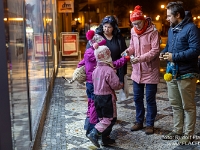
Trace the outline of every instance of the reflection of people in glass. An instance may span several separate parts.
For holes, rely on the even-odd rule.
[[[26,17],[27,21],[30,21],[30,25],[33,29],[33,22],[35,19],[33,13],[33,11],[35,7],[35,6],[36,5],[26,4]]]
[[[189,11],[185,11],[182,5],[182,2],[170,2],[167,6],[167,20],[170,24],[171,27],[168,31],[168,41],[165,49],[161,53],[165,54],[159,57],[162,60],[167,60],[169,64],[174,64],[179,69],[176,69],[176,76],[172,80],[167,82],[169,100],[171,104],[173,112],[173,121],[174,125],[173,127],[173,131],[163,137],[164,140],[171,140],[179,138],[179,144],[187,144],[191,142],[195,127],[196,119],[196,104],[194,99],[195,95],[196,87],[196,83],[198,76],[199,71],[198,66],[198,56],[200,53],[200,38],[198,29],[192,20],[192,16]],[[181,137],[184,132],[185,136]]]

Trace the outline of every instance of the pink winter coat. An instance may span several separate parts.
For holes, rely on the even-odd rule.
[[[131,29],[131,36],[130,45],[128,49],[127,50],[129,51],[129,55],[134,55],[135,57],[139,57],[139,63],[133,64],[132,65],[132,72],[131,79],[139,84],[141,83],[148,84],[158,84],[159,82],[159,70],[160,62],[159,57],[160,49],[160,45],[159,40],[160,42],[160,37],[158,32],[153,24],[152,25],[147,28],[147,29],[143,34],[139,35],[136,34],[134,28]]]
[[[113,118],[117,117],[117,109],[116,102],[117,98],[115,92],[115,90],[118,90],[122,88],[122,84],[120,84],[120,82],[119,78],[113,68],[112,68],[106,64],[102,62],[98,62],[96,67],[92,74],[92,76],[94,87],[94,94],[97,95],[106,95],[110,94],[112,95],[113,111]]]

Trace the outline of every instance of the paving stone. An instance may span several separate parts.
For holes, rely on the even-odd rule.
[[[85,131],[83,127],[85,119],[87,107],[87,98],[85,90],[87,90],[84,87],[78,88],[76,84],[69,84],[62,79],[61,76],[64,75],[70,79],[74,69],[75,69],[76,65],[59,68],[52,94],[50,106],[42,136],[40,150],[86,150],[90,149],[113,150],[200,150],[200,137],[195,140],[197,144],[183,146],[177,145],[177,140],[169,141],[165,141],[161,140],[161,137],[172,130],[173,124],[172,108],[171,107],[167,95],[167,87],[162,74],[160,82],[158,85],[158,91],[156,96],[157,100],[158,112],[155,122],[155,134],[151,135],[146,135],[143,129],[139,131],[131,132],[130,129],[135,121],[135,108],[133,98],[133,88],[131,79],[127,80],[130,87],[129,91],[130,93],[128,99],[123,101],[117,101],[117,107],[118,119],[111,133],[112,138],[116,139],[116,143],[108,147],[96,148],[88,139],[85,135]],[[197,85],[197,88],[195,100],[197,104],[197,121],[195,130],[195,134],[200,133],[200,85]],[[131,73],[131,68],[132,67],[128,66],[129,70],[128,73]],[[119,96],[119,91],[116,91],[117,97]],[[20,121],[18,126],[20,127]],[[145,128],[145,122],[144,125]]]

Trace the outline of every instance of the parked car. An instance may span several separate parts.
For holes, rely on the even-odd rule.
[[[125,39],[125,40],[127,47],[129,46],[131,37],[131,27],[119,27],[120,31],[122,35]]]

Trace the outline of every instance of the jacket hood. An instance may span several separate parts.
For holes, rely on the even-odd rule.
[[[185,18],[177,25],[173,28],[172,27],[172,31],[177,31],[182,30],[183,27],[187,24],[191,22],[193,22],[192,17],[192,15],[190,11],[185,11]]]

